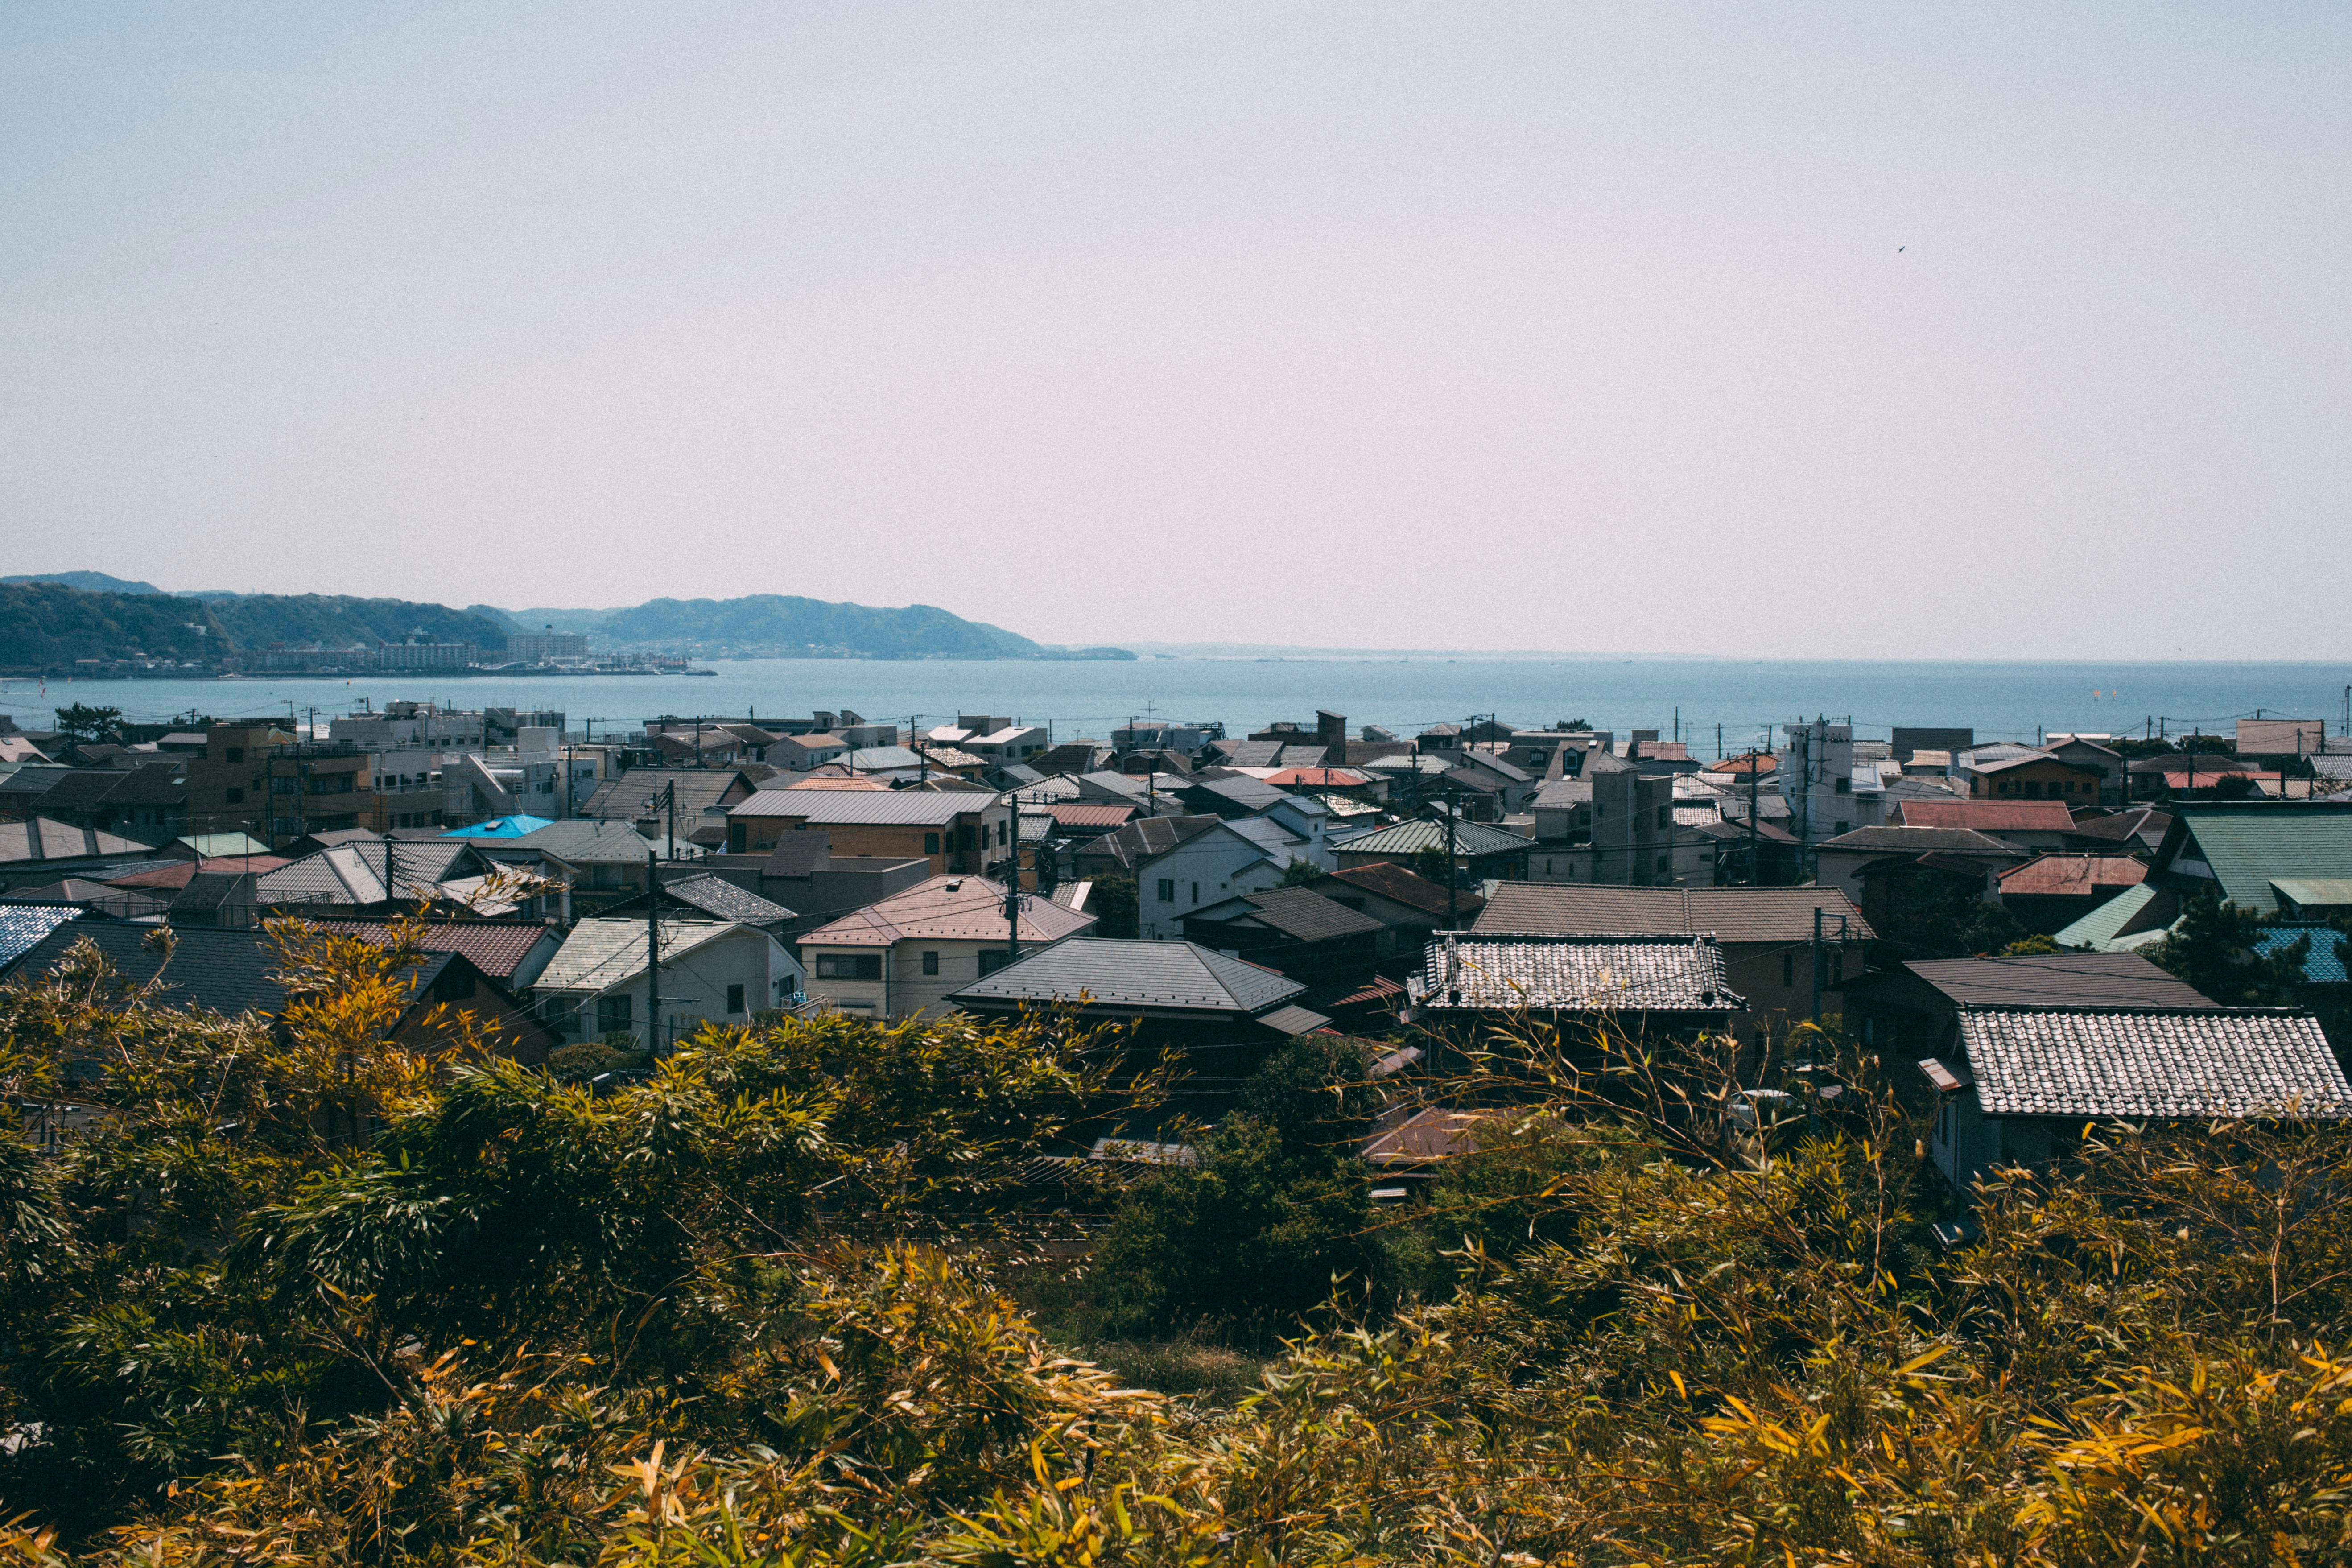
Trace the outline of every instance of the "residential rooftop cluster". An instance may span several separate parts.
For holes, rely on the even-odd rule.
[[[2318,721],[2243,721],[2231,736],[2054,735],[1980,745],[1966,729],[1900,729],[1876,742],[1828,718],[1788,723],[1776,748],[1717,755],[1671,731],[1520,727],[1490,716],[1400,734],[1328,712],[1232,735],[1222,721],[1132,722],[1095,740],[987,711],[918,727],[830,710],[791,718],[658,716],[600,733],[558,711],[446,709],[420,700],[302,721],[275,717],[0,731],[0,973],[45,973],[86,939],[136,977],[159,967],[152,927],[179,933],[170,995],[227,1014],[281,1004],[260,922],[289,913],[364,936],[420,910],[432,931],[418,999],[475,1008],[528,1061],[573,1043],[632,1040],[657,1053],[694,1029],[790,1010],[889,1021],[1060,1005],[1188,1052],[1196,1068],[1186,1114],[1204,1114],[1280,1041],[1325,1031],[1363,1039],[1383,1073],[1414,1071],[1507,1016],[1683,1037],[1703,1030],[1767,1049],[1818,1019],[1910,1062],[1938,1112],[1934,1156],[1954,1180],[2058,1146],[2086,1116],[2258,1115],[2283,1104],[2352,1110],[2340,1060],[2352,994],[2340,933],[2352,920],[2352,742]],[[2298,966],[2288,1010],[2226,1007],[2149,961],[2209,905],[2259,921],[2252,954]]]

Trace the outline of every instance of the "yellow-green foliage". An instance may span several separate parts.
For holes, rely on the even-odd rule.
[[[379,1061],[364,1098],[315,1070],[321,1050],[379,1057],[354,1000],[287,1032],[158,1013],[89,968],[0,996],[12,1084],[32,1093],[70,1056],[106,1062],[115,1118],[57,1160],[0,1142],[1,1419],[28,1440],[0,1462],[0,1560],[20,1563],[487,1564],[1873,1563],[1886,1564],[2328,1563],[2352,1561],[2352,1365],[2337,1356],[2352,1307],[2351,1150],[2336,1126],[2099,1129],[2063,1169],[2009,1173],[1981,1194],[1981,1238],[1948,1258],[1929,1246],[1914,1131],[1864,1058],[1841,1063],[1853,1092],[1801,1125],[1751,1131],[1732,1111],[1728,1054],[1614,1044],[1597,1068],[1538,1030],[1502,1037],[1449,1092],[1492,1113],[1469,1156],[1400,1226],[1454,1248],[1459,1282],[1423,1306],[1302,1331],[1235,1409],[1169,1401],[1065,1356],[992,1282],[1017,1200],[1003,1173],[1077,1116],[1114,1110],[1138,1092],[1100,1041],[1044,1019],[1012,1027],[824,1022],[704,1034],[642,1086],[601,1098],[453,1045],[446,1060]],[[363,1148],[339,1131],[354,1115],[383,1121]]]

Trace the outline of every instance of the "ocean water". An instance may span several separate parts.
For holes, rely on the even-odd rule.
[[[434,699],[457,708],[496,704],[564,710],[571,730],[623,728],[658,714],[805,716],[814,710],[853,710],[872,721],[947,722],[959,711],[984,711],[1051,725],[1057,738],[1100,737],[1130,716],[1223,721],[1235,736],[1282,719],[1311,726],[1318,707],[1409,734],[1434,722],[1491,713],[1531,728],[1578,718],[1622,735],[1636,727],[1682,734],[1701,756],[1744,748],[1774,726],[1803,717],[1851,718],[1861,739],[1885,739],[1893,725],[1970,726],[1980,739],[2032,739],[2049,729],[2139,734],[2145,729],[2228,731],[2239,716],[2326,718],[2333,733],[2343,724],[2352,666],[2317,663],[2086,663],[1754,660],[1635,658],[1416,658],[1307,659],[1148,658],[1133,662],[758,660],[716,663],[714,677],[263,679],[0,681],[0,708],[24,727],[47,727],[57,704],[81,701],[117,707],[135,721],[161,721],[194,712],[225,718],[293,712],[324,717],[397,699]]]

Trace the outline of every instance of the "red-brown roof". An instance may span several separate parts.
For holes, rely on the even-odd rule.
[[[861,791],[887,790],[889,786],[881,781],[866,775],[825,775],[803,778],[783,786],[786,790],[840,790]]]
[[[548,931],[541,924],[477,921],[449,921],[426,923],[417,937],[417,945],[424,952],[458,952],[491,979],[509,980]],[[341,921],[311,921],[318,928],[388,944],[395,939],[392,927],[380,922]]]
[[[2074,825],[2071,812],[2061,801],[2002,801],[1954,799],[1949,801],[1903,800],[1897,807],[1900,826],[1962,828],[1987,833],[2008,831],[2071,831]]]
[[[1320,767],[1291,767],[1278,770],[1267,775],[1263,782],[1279,787],[1350,788],[1362,786],[1371,782],[1368,775],[1349,769]]]
[[[1138,808],[1129,804],[1054,803],[1044,809],[1062,827],[1115,829],[1125,825],[1133,817]]]
[[[2147,875],[2147,864],[2132,857],[2111,855],[2071,854],[2044,856],[1996,874],[2003,896],[2067,896],[2088,897],[2140,884]]]
[[[1331,872],[1330,878],[1433,915],[1444,915],[1449,902],[1445,888],[1391,862],[1377,862]],[[1456,892],[1454,909],[1463,921],[1467,921],[1485,907],[1485,900],[1473,893]]]
[[[259,873],[277,869],[290,863],[287,858],[272,856],[248,856],[178,861],[169,865],[112,879],[108,884],[115,888],[177,890],[184,888],[197,872]]]
[[[1706,772],[1745,775],[1752,772],[1768,773],[1777,770],[1777,757],[1769,753],[1753,753],[1748,755],[1726,758],[1708,765]]]

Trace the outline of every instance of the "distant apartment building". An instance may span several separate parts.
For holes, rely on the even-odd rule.
[[[554,632],[551,627],[539,632],[509,634],[505,650],[509,660],[534,664],[583,659],[588,658],[588,639],[584,634]]]

